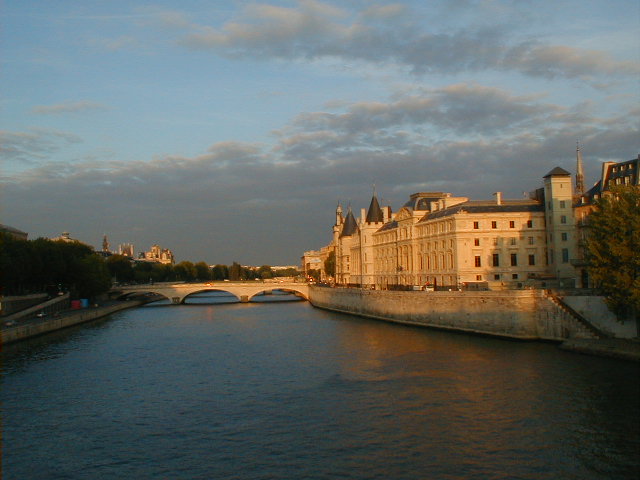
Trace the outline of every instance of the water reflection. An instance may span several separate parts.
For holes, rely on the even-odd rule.
[[[5,351],[2,382],[4,478],[173,478],[260,479],[267,478],[444,479],[495,478],[544,479],[582,479],[637,478],[640,438],[638,364],[574,355],[545,344],[514,342],[399,326],[314,309],[305,302],[206,304],[220,294],[207,294],[204,303],[160,308],[148,307],[122,312],[105,321]]]

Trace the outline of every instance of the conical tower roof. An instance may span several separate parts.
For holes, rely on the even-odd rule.
[[[367,223],[374,223],[383,222],[384,218],[383,213],[379,205],[376,195],[374,194],[371,200],[371,202],[367,213],[366,220]]]
[[[348,211],[343,227],[340,237],[341,238],[346,236],[350,236],[357,232],[358,228],[357,223],[353,215],[351,208],[349,207]]]

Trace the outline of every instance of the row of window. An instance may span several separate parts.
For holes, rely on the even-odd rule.
[[[513,246],[517,245],[517,237],[510,237],[509,240],[509,244]],[[535,243],[535,238],[533,237],[528,237],[527,241],[529,245],[534,245]],[[481,239],[479,238],[474,238],[474,246],[480,246],[481,244]],[[498,245],[498,237],[493,237],[492,241],[494,245]]]
[[[474,221],[473,224],[473,229],[480,229],[480,221]],[[529,228],[533,228],[534,225],[533,220],[528,220],[526,224],[528,229]],[[493,229],[497,229],[498,227],[498,222],[496,221],[491,221],[491,228]],[[516,226],[516,222],[512,220],[513,221],[509,221],[509,228],[515,228]]]
[[[492,254],[491,261],[491,266],[496,267],[500,267],[500,254],[496,253]],[[510,266],[518,266],[518,253],[510,253]],[[535,254],[528,254],[528,265],[535,266],[536,264]],[[475,267],[482,267],[482,259],[480,255],[476,255],[474,258]]]
[[[561,209],[565,209],[566,207],[566,201],[564,200],[560,200],[559,203],[559,208]],[[547,204],[548,210],[553,210],[553,205],[552,201],[548,201]]]

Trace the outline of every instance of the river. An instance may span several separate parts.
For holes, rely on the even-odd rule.
[[[639,364],[563,352],[553,344],[518,342],[395,325],[315,309],[305,302],[273,302],[290,298],[280,295],[260,297],[264,302],[222,304],[228,297],[211,294],[195,297],[188,306],[151,305],[114,314],[103,320],[4,348],[2,356],[2,479],[15,479],[383,479],[636,479],[640,470],[640,368]]]

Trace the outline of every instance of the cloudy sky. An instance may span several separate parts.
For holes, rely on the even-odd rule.
[[[113,247],[131,241],[139,252],[156,243],[173,250],[179,260],[277,265],[298,263],[302,252],[328,244],[337,202],[358,210],[369,205],[373,183],[382,202],[397,210],[413,191],[446,191],[476,199],[490,198],[496,190],[513,199],[541,185],[543,175],[557,165],[574,172],[576,140],[581,142],[588,185],[596,180],[602,160],[629,161],[640,153],[640,3],[636,0],[493,1],[489,0],[341,1],[259,1],[5,0],[2,5],[1,46],[1,222],[28,232],[31,238],[57,236],[64,230],[97,248],[106,232]]]

